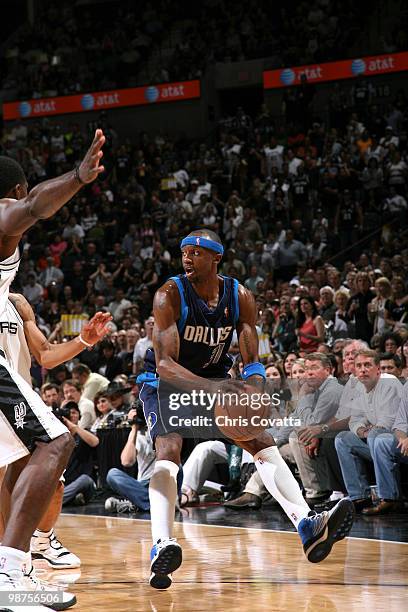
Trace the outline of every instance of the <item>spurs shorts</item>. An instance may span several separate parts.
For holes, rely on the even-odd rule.
[[[49,408],[43,402],[40,397],[20,375],[12,368],[5,358],[4,353],[0,349],[0,467],[10,464],[33,452],[38,441],[47,443],[68,432],[64,424],[57,419]]]

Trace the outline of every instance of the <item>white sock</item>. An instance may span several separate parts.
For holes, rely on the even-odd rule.
[[[154,471],[150,481],[149,492],[151,519],[152,538],[154,543],[160,539],[171,538],[175,514],[175,507],[177,495],[177,478],[179,467],[174,462],[166,460],[160,460],[155,463]]]
[[[25,575],[29,574],[32,569],[32,556],[30,551],[26,553],[25,554],[25,559],[23,563],[23,572]]]
[[[25,564],[27,560],[27,553],[18,549],[13,548],[5,546],[0,546],[0,572],[7,574],[11,572],[22,572]]]
[[[258,452],[254,457],[255,464],[258,471],[265,486],[271,495],[276,499],[296,528],[301,520],[309,515],[310,509],[302,495],[300,488],[289,468],[280,454],[277,446],[272,446]]]

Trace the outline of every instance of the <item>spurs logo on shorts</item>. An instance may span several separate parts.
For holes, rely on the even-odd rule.
[[[25,424],[26,424],[24,420],[26,416],[27,410],[26,404],[22,401],[21,403],[14,406],[15,418],[15,425],[16,429],[23,429]]]

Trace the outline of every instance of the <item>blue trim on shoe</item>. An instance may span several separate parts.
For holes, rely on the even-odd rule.
[[[166,589],[171,585],[172,581],[171,576],[172,572],[178,569],[182,562],[182,550],[180,545],[174,540],[170,539],[166,542],[161,542],[160,540],[152,547],[150,555],[151,561],[151,570],[152,574],[149,581],[151,586],[158,589]]]
[[[347,536],[352,527],[355,513],[353,504],[350,498],[343,498],[328,512],[324,512],[301,520],[298,526],[298,532],[301,538],[305,554],[308,560],[313,563],[317,563],[323,560],[329,555],[334,544]]]

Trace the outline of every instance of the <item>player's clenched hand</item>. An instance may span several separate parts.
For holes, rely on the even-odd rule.
[[[86,342],[93,345],[100,341],[110,330],[107,324],[112,320],[112,316],[110,313],[106,313],[98,312],[92,318],[83,328],[81,332],[82,339]]]
[[[92,143],[80,165],[78,171],[80,180],[84,183],[90,183],[96,179],[105,169],[105,168],[99,164],[103,155],[102,147],[106,140],[102,130],[101,129],[97,129]]]

